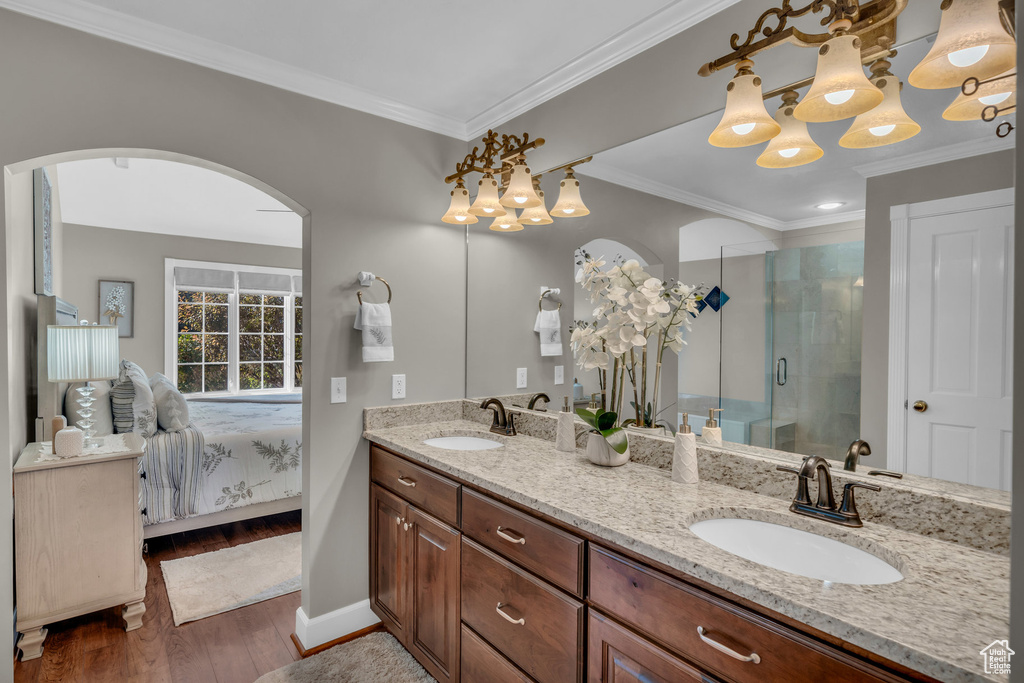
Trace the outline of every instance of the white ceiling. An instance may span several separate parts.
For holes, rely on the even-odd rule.
[[[302,219],[276,199],[245,183],[220,173],[195,166],[163,160],[131,158],[127,169],[118,168],[110,158],[61,163],[57,168],[57,185],[63,223],[191,237],[197,237],[287,247],[302,248]]]
[[[469,0],[346,0],[338,3],[321,0],[176,0],[172,2],[139,2],[135,0],[0,0],[0,6],[174,57],[392,119],[469,140],[733,4],[740,0],[519,0],[514,3],[494,3]]]
[[[837,142],[853,120],[809,125],[810,136],[826,151],[823,158],[806,166],[781,170],[760,168],[755,162],[765,145],[735,149],[712,147],[706,140],[721,118],[721,110],[596,155],[593,161],[576,169],[577,174],[588,175],[717,212],[747,222],[778,230],[787,230],[861,219],[865,207],[866,177],[1012,147],[1016,133],[1002,140],[995,136],[996,123],[945,121],[940,115],[958,94],[958,90],[919,90],[905,83],[907,75],[928,51],[928,39],[922,39],[900,48],[891,69],[905,84],[901,98],[906,112],[923,127],[921,132],[911,140],[865,151],[840,148]],[[829,201],[846,202],[841,208],[831,211],[816,210],[815,205]],[[724,106],[728,75],[722,75],[720,106]],[[781,102],[777,97],[765,103],[772,115]],[[781,46],[772,50],[800,50],[791,46]],[[1013,114],[997,120],[1015,120]]]

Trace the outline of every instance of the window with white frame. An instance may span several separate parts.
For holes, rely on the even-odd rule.
[[[302,385],[302,279],[300,270],[166,259],[166,367],[183,394],[233,394],[289,392],[300,390]]]

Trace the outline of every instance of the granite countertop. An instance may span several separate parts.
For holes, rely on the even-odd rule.
[[[491,434],[478,421],[455,420],[398,426],[368,423],[364,438],[500,496],[510,499],[618,546],[622,547],[914,670],[943,681],[1006,681],[1009,677],[984,675],[980,651],[994,640],[1007,638],[1009,626],[1009,558],[867,521],[862,529],[850,529],[790,513],[787,501],[707,481],[689,487],[672,481],[668,470],[631,462],[622,467],[607,469],[591,465],[581,450],[573,453],[558,452],[551,441],[527,436],[503,437]],[[720,550],[688,531],[692,522],[715,517],[740,517],[779,523],[843,541],[879,556],[897,567],[906,578],[893,584],[869,586],[831,584],[775,570]],[[451,435],[481,436],[504,442],[505,448],[486,451],[455,451],[426,446],[423,439]]]

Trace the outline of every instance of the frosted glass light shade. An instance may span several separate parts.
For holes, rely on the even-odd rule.
[[[498,184],[492,175],[488,173],[479,181],[478,194],[475,201],[469,209],[469,213],[476,216],[488,217],[492,218],[506,215],[507,211],[500,203],[498,195]]]
[[[534,188],[530,169],[526,166],[525,161],[521,160],[512,167],[512,169],[507,189],[500,199],[502,205],[509,208],[530,208],[541,205],[541,201]]]
[[[785,101],[775,115],[775,120],[779,123],[781,131],[769,144],[756,161],[757,165],[766,168],[789,168],[804,165],[815,161],[823,156],[823,150],[810,137],[806,123],[794,117],[794,101]]]
[[[1012,69],[991,82],[980,85],[975,93],[970,96],[965,96],[961,91],[953,102],[943,113],[943,118],[952,121],[967,121],[982,120],[982,112],[987,107],[994,106],[999,110],[998,117],[1012,113],[1016,103],[1016,89],[1015,70]]]
[[[985,80],[1007,71],[1016,66],[1016,44],[1014,39],[1003,27],[1000,17],[998,0],[946,0],[943,5],[938,34],[932,48],[910,74],[908,80],[912,86],[924,89],[938,89],[958,87],[969,77]]]
[[[718,147],[731,148],[745,147],[765,142],[779,133],[780,128],[777,122],[767,113],[762,97],[761,78],[749,71],[753,63],[748,60],[743,60],[737,66],[738,71],[727,87],[726,106],[721,120],[708,139],[710,144]]]
[[[504,216],[496,218],[489,227],[490,230],[498,232],[513,232],[520,231],[524,229],[523,225],[518,222],[514,211]]]
[[[117,327],[92,325],[66,326],[52,326],[47,326],[47,361],[48,381],[53,382],[83,382],[117,378],[119,374],[119,347]]]
[[[884,94],[866,77],[861,60],[861,40],[858,36],[842,34],[833,37],[820,48],[814,80],[810,89],[794,110],[794,117],[806,122],[832,122],[856,116],[872,109],[882,102]]]
[[[544,191],[538,191],[537,194],[541,200],[541,204],[535,207],[525,209],[519,217],[519,222],[524,225],[546,225],[554,222],[547,210],[544,201]]]
[[[896,143],[910,138],[921,132],[921,126],[908,116],[902,106],[900,96],[900,84],[898,78],[890,75],[881,75],[873,81],[883,94],[883,102],[873,109],[857,117],[844,135],[839,139],[839,145],[846,148],[871,148]]]
[[[443,215],[441,220],[446,223],[455,224],[472,224],[478,222],[478,218],[469,213],[470,204],[468,191],[465,187],[462,180],[460,179],[451,193],[451,202],[448,211]]]
[[[550,212],[550,216],[568,218],[587,216],[590,212],[583,202],[579,189],[580,185],[578,181],[570,170],[561,182],[558,200]]]

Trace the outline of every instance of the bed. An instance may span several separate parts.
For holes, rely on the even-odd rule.
[[[281,402],[273,397],[261,396],[250,402],[237,398],[225,401],[189,400],[190,424],[180,432],[159,431],[148,439],[143,464],[145,474],[142,490],[144,536],[148,538],[277,513],[301,508],[301,404],[293,401]],[[39,410],[37,422],[37,441],[53,437],[47,431],[53,417],[62,414],[66,385],[51,384],[46,379],[46,326],[52,324],[77,324],[77,308],[55,297],[40,295],[38,308],[39,352]]]

